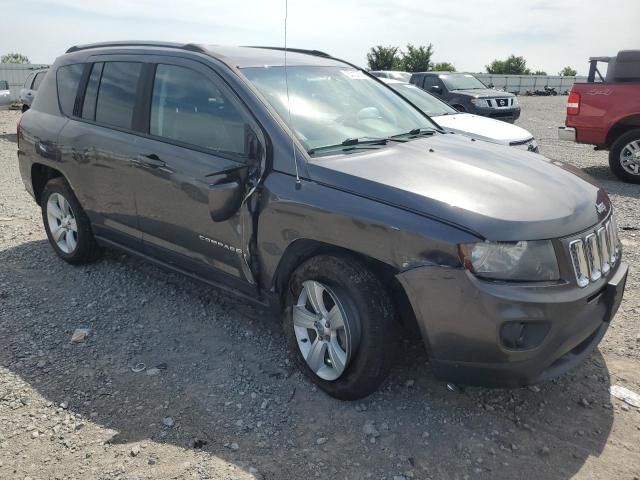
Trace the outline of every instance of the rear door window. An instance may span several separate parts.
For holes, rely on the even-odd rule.
[[[136,62],[106,62],[104,65],[98,91],[95,113],[95,121],[101,123],[126,129],[132,129],[134,108],[136,101],[139,80],[143,64]]]
[[[192,69],[180,66],[159,64],[156,69],[150,113],[150,134],[217,153],[229,155],[234,158],[245,158],[245,123],[237,102],[232,97],[221,85],[204,75]]]
[[[98,91],[104,63],[94,63],[92,68],[87,85],[84,98],[82,112],[82,118],[89,120],[95,120],[96,103],[98,95]]]
[[[85,65],[84,63],[61,66],[57,71],[56,76],[57,86],[60,108],[65,115],[69,116],[73,115],[75,101],[77,96],[78,88]]]

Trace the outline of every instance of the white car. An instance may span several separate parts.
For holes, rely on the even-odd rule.
[[[0,80],[0,110],[4,110],[9,108],[12,103],[10,95],[10,91],[8,83],[6,80]]]
[[[39,87],[48,71],[47,68],[43,70],[35,71],[28,76],[19,94],[19,99],[22,104],[22,112],[24,112],[30,108]]]
[[[460,134],[484,141],[506,145],[537,153],[538,149],[537,143],[531,133],[524,129],[515,125],[486,117],[460,112],[413,84],[386,78],[379,78],[385,83],[403,96],[431,117],[437,123],[447,131]]]

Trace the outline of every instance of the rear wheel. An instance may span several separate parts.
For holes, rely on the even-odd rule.
[[[29,105],[23,104],[21,109],[22,113],[26,112],[31,107],[27,106]]]
[[[633,183],[640,183],[640,129],[634,129],[620,136],[612,145],[609,154],[609,164],[614,174],[620,179],[626,182]]]
[[[328,394],[339,399],[352,400],[361,398],[374,392],[386,377],[396,351],[398,338],[397,325],[389,295],[381,283],[363,263],[347,256],[321,255],[306,261],[292,275],[287,293],[283,325],[289,348],[302,372]]]
[[[48,239],[57,254],[66,261],[73,264],[83,264],[92,262],[99,257],[101,251],[96,243],[88,218],[66,181],[59,177],[50,180],[45,186],[41,196],[41,204],[43,221]]]

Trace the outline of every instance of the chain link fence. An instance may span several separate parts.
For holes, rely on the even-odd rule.
[[[553,76],[549,75],[545,76],[541,75],[506,75],[496,74],[480,73],[474,75],[486,85],[493,84],[494,88],[501,89],[519,95],[525,95],[528,91],[533,92],[537,90],[544,90],[545,86],[555,88],[558,94],[568,94],[573,84],[577,82],[587,82],[587,76]]]

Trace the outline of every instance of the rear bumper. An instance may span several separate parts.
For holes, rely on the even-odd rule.
[[[603,337],[622,300],[628,269],[626,264],[620,262],[614,272],[597,284],[581,289],[576,286],[566,285],[535,286],[531,285],[515,286],[482,281],[461,269],[444,269],[436,267],[419,268],[402,273],[398,277],[405,289],[413,308],[425,341],[434,373],[440,378],[462,384],[495,387],[511,387],[527,385],[551,379],[572,369],[589,356]],[[524,339],[528,334],[531,340],[526,348],[508,347],[504,334],[511,325],[526,326],[520,333]]]
[[[575,142],[576,140],[576,132],[575,128],[569,127],[562,126],[558,127],[558,137],[560,140],[567,141]]]

